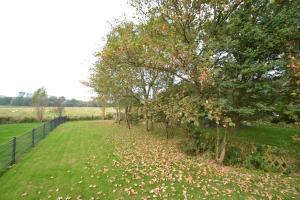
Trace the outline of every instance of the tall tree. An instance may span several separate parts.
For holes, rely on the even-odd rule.
[[[41,87],[43,88],[38,88],[34,93],[32,97],[32,103],[35,108],[37,117],[38,120],[41,121],[43,120],[44,110],[45,110],[44,108],[47,102],[47,94],[45,88]]]
[[[66,98],[62,96],[60,97],[55,99],[54,102],[54,106],[53,110],[55,114],[59,117],[61,117],[63,115],[64,109],[64,103],[66,99],[64,99]]]
[[[241,0],[219,0],[215,1],[197,0],[178,1],[174,0],[131,0],[132,4],[140,14],[142,20],[140,24],[136,25],[130,22],[124,22],[116,26],[108,36],[106,45],[102,51],[97,54],[98,59],[91,78],[90,84],[99,95],[105,95],[118,101],[126,102],[126,111],[130,110],[133,100],[143,108],[146,117],[150,113],[154,114],[163,120],[168,127],[171,122],[180,121],[181,125],[186,126],[193,124],[195,128],[201,126],[201,119],[207,118],[214,122],[218,131],[216,142],[216,158],[220,163],[224,160],[228,138],[227,134],[219,135],[219,128],[239,127],[246,121],[251,121],[280,114],[285,115],[292,119],[297,120],[299,116],[299,32],[300,26],[299,21],[300,5],[297,1]]]

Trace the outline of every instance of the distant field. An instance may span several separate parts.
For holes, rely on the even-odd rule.
[[[22,118],[26,117],[33,118],[35,117],[35,111],[33,107],[1,107],[0,105],[0,118],[3,117]],[[66,107],[64,111],[64,116],[77,117],[98,116],[103,116],[103,108],[95,107]],[[55,114],[52,107],[47,107],[45,111],[45,118],[48,119],[55,117]],[[115,111],[114,107],[109,107],[105,109],[105,114],[114,113]]]
[[[4,143],[11,140],[13,138],[11,137],[17,136],[33,129],[34,128],[35,128],[42,124],[40,123],[19,123],[15,124],[0,124],[0,144]]]

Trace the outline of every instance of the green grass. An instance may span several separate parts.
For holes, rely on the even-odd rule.
[[[300,130],[298,130],[294,128],[290,128],[271,126],[257,126],[255,127],[250,127],[242,129],[238,132],[236,132],[234,136],[237,137],[241,138],[242,140],[246,140],[251,141],[256,143],[272,145],[284,148],[290,148],[290,147],[295,145],[292,138],[295,135],[300,136]],[[300,147],[298,144],[299,149],[300,151]]]
[[[297,142],[293,141],[292,136],[296,136],[294,135],[300,136],[300,130],[295,128],[285,127],[280,127],[276,125],[273,126],[269,125],[256,125],[258,126],[245,127],[238,129],[234,130],[228,133],[232,140],[243,141],[252,142],[256,144],[263,144],[267,145],[276,146],[282,149],[287,150],[291,152],[296,152],[300,153],[300,142]],[[206,128],[202,130],[205,133],[212,134],[212,135],[216,134],[216,129],[210,128]],[[224,132],[224,129],[221,129],[221,132]]]
[[[267,199],[271,196],[275,198],[291,199],[300,197],[299,190],[300,179],[296,176],[283,176],[278,174],[266,173],[238,168],[222,167],[202,158],[189,157],[181,153],[178,149],[176,138],[167,140],[135,127],[130,131],[109,121],[80,121],[66,123],[58,127],[44,140],[39,143],[0,178],[0,199],[10,200],[17,199],[54,199],[71,197],[75,199],[80,196],[84,199],[183,199],[242,199]]]
[[[20,135],[33,129],[41,125],[41,123],[17,123],[15,124],[0,124],[0,144],[4,143],[10,140],[12,140],[12,137]]]
[[[111,132],[118,131],[116,127],[106,126],[100,126],[99,122],[76,122],[68,123],[59,127],[44,140],[42,141],[12,168],[0,178],[0,199],[20,199],[22,194],[28,193],[28,198],[23,199],[38,199],[40,196],[44,198],[51,194],[53,200],[60,195],[65,196],[74,194],[78,194],[90,195],[96,191],[89,189],[91,183],[92,179],[88,169],[88,161],[96,156],[99,166],[106,166],[110,167],[112,156],[113,145],[105,141]],[[100,187],[102,191],[108,190],[107,185],[103,184],[103,175],[99,179],[95,178],[93,183],[97,184],[98,188]],[[83,176],[83,183],[79,184]],[[58,187],[60,192],[55,192]],[[41,195],[37,195],[40,190]]]

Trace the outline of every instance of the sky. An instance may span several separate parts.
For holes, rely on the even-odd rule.
[[[20,0],[0,0],[0,95],[11,96],[16,96],[19,91],[33,93],[38,87],[45,87],[48,95],[61,96],[83,100],[88,100],[90,97],[95,96],[91,89],[81,84],[81,81],[87,80],[90,74],[90,69],[95,61],[93,54],[101,49],[104,44],[104,38],[111,29],[111,25],[116,20],[131,19],[134,13],[133,9],[127,4],[127,0]]]

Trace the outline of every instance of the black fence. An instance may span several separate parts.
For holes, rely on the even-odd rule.
[[[0,145],[0,174],[7,170],[10,166],[14,164],[22,155],[30,149],[35,146],[35,144],[42,140],[43,139],[55,128],[66,121],[66,117],[59,117],[45,123],[41,126],[34,129],[33,130],[26,133],[16,137],[14,137],[8,142]]]

